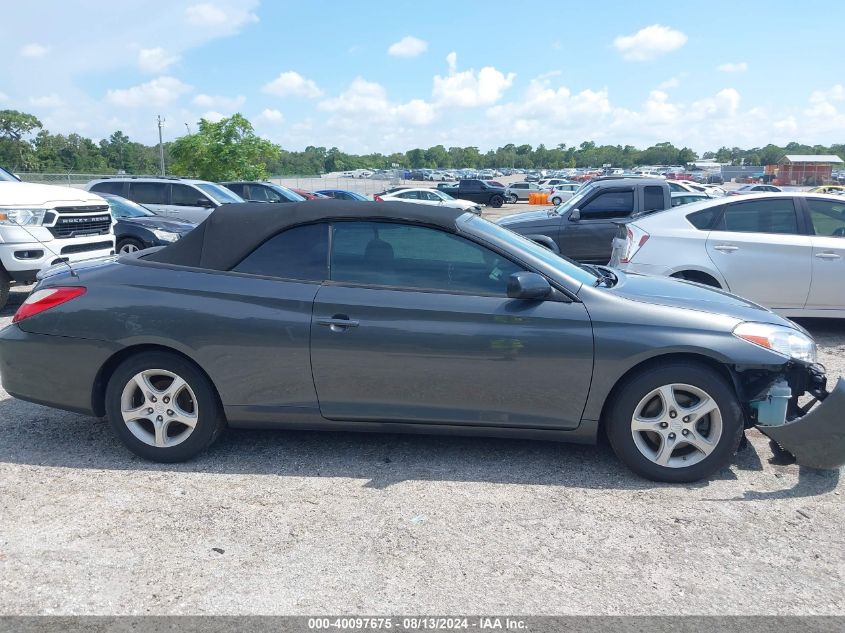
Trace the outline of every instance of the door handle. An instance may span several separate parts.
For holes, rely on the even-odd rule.
[[[822,259],[830,260],[841,259],[841,256],[835,253],[831,252],[823,252],[815,254],[815,257]]]
[[[335,315],[332,317],[327,317],[317,318],[315,322],[319,325],[329,327],[334,332],[340,332],[349,328],[358,327],[359,325],[359,321],[350,319],[345,315]]]
[[[733,252],[739,250],[738,246],[730,244],[720,244],[715,246],[714,245],[714,249],[724,253],[728,253]]]

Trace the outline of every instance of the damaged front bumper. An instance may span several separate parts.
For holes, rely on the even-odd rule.
[[[799,465],[821,469],[836,469],[845,464],[845,379],[840,378],[834,388],[829,392],[825,391],[817,397],[818,402],[802,415],[776,425],[756,424],[757,428],[784,449],[793,455]]]

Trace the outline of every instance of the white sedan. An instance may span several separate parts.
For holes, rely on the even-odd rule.
[[[374,196],[374,201],[394,201],[407,202],[421,204],[445,206],[471,212],[480,215],[481,213],[481,205],[467,200],[457,199],[440,190],[428,188],[410,188]]]
[[[791,192],[756,194],[720,198],[686,205],[640,217],[620,225],[613,247],[610,265],[627,272],[670,276],[718,287],[763,305],[785,316],[845,318],[845,198],[831,195]]]

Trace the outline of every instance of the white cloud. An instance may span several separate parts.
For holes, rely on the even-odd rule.
[[[390,102],[387,97],[386,91],[382,85],[357,77],[343,93],[336,97],[325,100],[318,104],[318,109],[340,115],[332,122],[339,124],[361,125],[365,123],[387,123],[418,126],[430,124],[435,119],[435,110],[432,105],[420,99],[398,104]]]
[[[47,96],[32,97],[28,100],[32,106],[43,108],[58,108],[64,105],[64,101],[56,94],[45,95]]]
[[[658,84],[657,90],[666,90],[678,87],[681,82],[681,77],[675,76]]]
[[[140,85],[124,89],[118,89],[108,90],[106,96],[107,101],[117,106],[135,108],[151,106],[159,107],[168,105],[176,101],[183,95],[191,91],[192,87],[175,78],[168,76],[162,76]]]
[[[220,121],[225,118],[225,115],[219,112],[211,110],[201,115],[201,118],[211,122],[216,123]]]
[[[231,111],[237,111],[245,102],[247,98],[241,95],[234,97],[229,97],[216,95],[198,94],[192,101],[193,104],[202,108],[219,108]]]
[[[428,43],[421,39],[409,35],[394,43],[388,49],[388,54],[397,57],[414,57],[426,52],[428,48]]]
[[[748,71],[748,64],[745,62],[738,62],[736,63],[725,63],[717,66],[717,70],[728,73],[740,73]]]
[[[491,66],[484,67],[477,73],[472,69],[458,72],[457,67],[457,55],[454,51],[447,56],[447,61],[449,68],[449,74],[444,77],[437,75],[433,78],[433,99],[440,106],[474,107],[490,105],[500,100],[503,94],[512,84],[516,76],[514,72],[505,74]]]
[[[284,122],[284,116],[282,112],[277,109],[266,108],[259,114],[258,119],[263,122],[275,124],[280,124]]]
[[[186,8],[185,15],[188,24],[202,28],[207,28],[224,33],[236,33],[244,26],[258,21],[257,15],[235,0],[200,3],[192,5]]]
[[[180,60],[180,55],[169,54],[162,48],[140,49],[138,57],[138,65],[141,71],[146,73],[157,74],[163,72],[172,65]]]
[[[322,92],[313,80],[307,79],[295,71],[288,71],[280,73],[278,77],[263,86],[262,92],[280,97],[291,96],[296,96],[310,98],[316,98],[322,96]]]
[[[20,49],[19,53],[22,57],[33,58],[40,58],[45,56],[50,50],[50,48],[36,43],[29,43]]]
[[[644,28],[632,35],[622,36],[615,38],[613,45],[622,55],[625,60],[632,61],[648,61],[680,48],[685,44],[688,38],[684,33],[666,26],[655,24]]]

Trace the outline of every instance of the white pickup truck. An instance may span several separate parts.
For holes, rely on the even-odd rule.
[[[71,262],[115,254],[113,219],[108,205],[103,198],[83,190],[70,187],[23,183],[7,171],[0,169],[0,310],[5,306],[12,283],[31,284],[41,269],[64,261]]]

